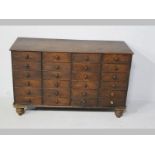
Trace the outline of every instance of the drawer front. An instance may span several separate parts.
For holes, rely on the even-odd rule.
[[[50,80],[44,80],[43,82],[43,86],[45,89],[50,88],[60,88],[69,89],[70,87],[70,81],[64,81]]]
[[[32,88],[30,87],[37,88],[41,88],[41,80],[27,80],[15,79],[14,82],[14,86],[17,87],[29,87]]]
[[[80,107],[96,107],[97,105],[97,98],[91,99],[84,99],[80,98],[82,99],[72,99],[71,104],[73,107],[77,107],[75,106]]]
[[[127,90],[128,83],[124,81],[120,81],[122,82],[101,82],[101,89],[106,90],[110,90],[108,89],[113,90]]]
[[[103,57],[103,63],[130,63],[131,61],[131,55],[127,54],[104,54]]]
[[[15,102],[18,104],[25,104],[32,105],[30,104],[35,105],[41,105],[41,97],[37,96],[38,97],[34,96],[36,97],[22,96],[18,96],[15,98]]]
[[[14,71],[13,76],[14,74],[14,79],[37,79],[37,80],[41,79],[41,72],[39,71]]]
[[[44,103],[45,105],[56,106],[69,106],[70,101],[69,98],[58,98],[48,97],[44,97]]]
[[[114,99],[125,99],[126,97],[126,91],[118,91],[104,90],[100,90],[100,97],[103,97],[105,99],[109,99],[107,98]]]
[[[84,64],[80,63],[82,64],[78,63],[73,63],[72,70],[76,72],[98,72],[99,74],[100,66],[99,64]]]
[[[125,64],[103,64],[102,71],[103,72],[129,72],[129,65]]]
[[[69,53],[55,53],[51,52],[53,53],[48,52],[44,52],[46,53],[43,53],[43,63],[52,62],[71,62],[71,54]]]
[[[18,96],[41,96],[41,89],[29,88],[17,88],[15,87],[14,91],[15,89],[15,95]]]
[[[70,92],[69,89],[44,89],[44,96],[47,97],[69,97],[70,96]]]
[[[76,72],[72,73],[72,80],[86,80],[84,81],[91,80],[89,81],[93,80],[91,81],[95,80],[98,80],[99,74],[95,73],[85,72]]]
[[[40,63],[36,62],[38,63],[34,62],[28,62],[24,61],[22,62],[18,61],[20,62],[16,61],[14,62],[13,63],[13,69],[16,70],[41,70],[41,63]]]
[[[91,53],[87,54],[81,54],[75,53],[77,54],[73,54],[72,57],[73,62],[77,62],[90,63],[100,63],[100,54],[89,54]]]
[[[69,72],[71,69],[71,64],[69,63],[48,63],[50,62],[46,63],[46,61],[43,65],[43,70],[52,71],[64,72],[65,71]]]
[[[72,88],[77,89],[97,89],[98,87],[98,82],[92,81],[86,81],[88,82],[80,81],[72,81]]]
[[[126,73],[102,73],[102,81],[127,81],[128,79],[128,74]]]
[[[99,101],[98,107],[112,107],[121,106],[125,106],[125,100],[117,99],[113,99],[107,98],[109,99],[100,98]]]
[[[18,61],[16,62],[21,61],[30,61],[34,62],[35,61],[36,62],[40,62],[41,60],[41,53],[39,52],[12,52],[12,55],[13,61]]]
[[[80,97],[85,98],[97,98],[97,90],[82,90],[76,89],[72,89],[72,98],[82,98]]]
[[[70,73],[66,72],[59,72],[47,71],[43,71],[43,79],[47,80],[45,79],[50,80],[70,80]]]

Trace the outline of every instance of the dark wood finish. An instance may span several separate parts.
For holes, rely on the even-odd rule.
[[[13,77],[14,95],[14,104],[16,108],[16,112],[20,115],[22,115],[28,107],[46,107],[67,108],[98,109],[109,109],[114,110],[116,117],[121,117],[125,109],[130,69],[132,57],[132,52],[124,42],[118,41],[91,41],[75,40],[53,39],[18,38],[12,46],[11,48],[12,54]]]

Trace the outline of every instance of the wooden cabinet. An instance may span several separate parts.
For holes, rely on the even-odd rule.
[[[12,46],[11,48],[12,58],[13,79],[14,101],[14,105],[18,114],[20,115],[24,113],[25,109],[34,108],[61,108],[72,109],[107,110],[114,110],[117,117],[121,117],[126,107],[126,101],[132,55],[133,53],[125,43],[120,41],[95,41],[52,39],[22,38],[18,38]]]

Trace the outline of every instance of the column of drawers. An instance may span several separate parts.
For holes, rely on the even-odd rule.
[[[71,72],[71,54],[69,53],[58,53],[51,52],[53,53],[48,52],[44,52],[43,55],[43,102],[45,105],[56,106],[69,106],[70,104],[70,90]]]
[[[100,92],[99,106],[104,107],[108,107],[125,106],[125,102],[127,93],[128,81],[130,67],[131,59],[131,55],[125,54],[103,54],[102,69]]]
[[[83,54],[73,53],[72,56],[72,88],[71,93],[72,93],[71,97],[72,101],[71,105],[75,107],[96,107],[98,98],[98,90],[100,71],[100,54]]]
[[[15,104],[16,103],[28,105],[30,104],[35,105],[40,105],[41,103],[41,53],[39,52],[14,52],[16,51],[12,52],[13,73],[14,87]]]

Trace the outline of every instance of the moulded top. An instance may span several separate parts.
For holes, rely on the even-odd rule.
[[[25,38],[19,37],[19,39],[18,37],[12,46],[11,46],[10,50],[13,51],[32,51],[51,52],[78,52],[83,53],[81,52],[90,53],[117,53],[130,54],[134,54],[124,41],[110,41],[92,40],[79,40],[61,39],[53,39],[35,38]]]

